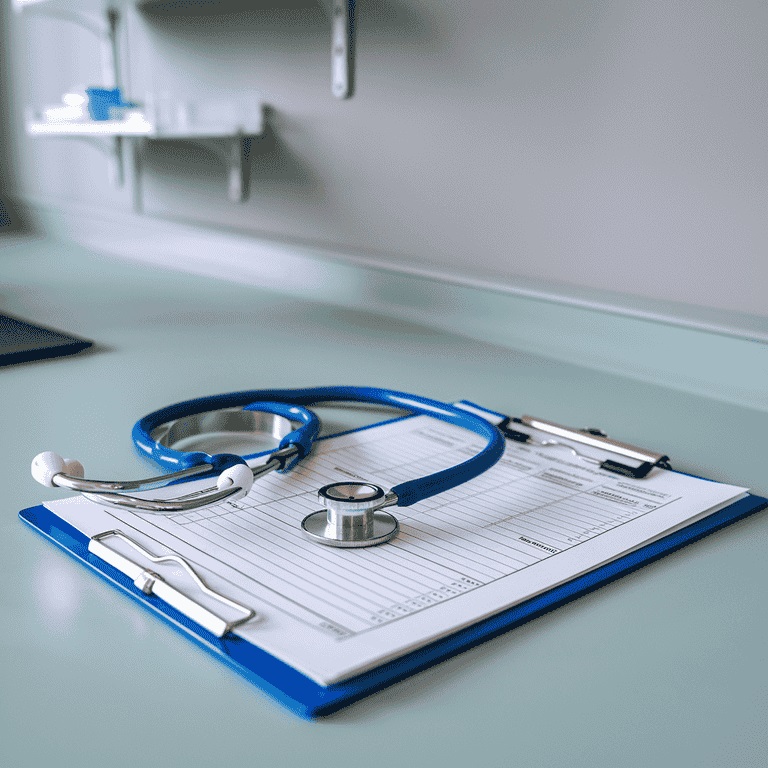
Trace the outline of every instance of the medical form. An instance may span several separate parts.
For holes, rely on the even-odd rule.
[[[457,427],[418,415],[319,441],[310,457],[288,474],[272,475],[255,485],[246,498],[183,514],[155,515],[107,508],[79,497],[45,504],[87,536],[118,529],[155,554],[175,552],[189,562],[213,589],[255,610],[257,617],[233,631],[324,686],[345,680],[493,615],[645,545],[737,500],[747,489],[706,481],[658,468],[640,480],[618,476],[580,460],[567,449],[508,442],[503,459],[482,475],[447,492],[400,510],[400,535],[388,544],[362,549],[334,549],[306,541],[297,523],[319,507],[316,490],[324,484],[346,480],[372,482],[387,488],[413,476],[415,468],[424,473],[448,467],[475,453],[482,439]],[[192,596],[197,591],[183,570],[170,563],[152,568]],[[203,480],[184,484],[190,494],[211,483]],[[166,491],[178,495],[179,485]]]

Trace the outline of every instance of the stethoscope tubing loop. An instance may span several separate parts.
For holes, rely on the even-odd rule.
[[[209,464],[213,467],[212,472],[217,473],[237,463],[244,463],[243,457],[232,454],[218,454],[210,455],[200,451],[190,452],[179,450],[164,445],[152,438],[152,433],[159,427],[175,420],[228,408],[262,411],[281,416],[289,421],[300,422],[300,427],[291,432],[280,441],[278,451],[293,446],[298,450],[294,458],[282,465],[278,471],[288,471],[311,451],[312,446],[320,431],[320,422],[316,415],[288,397],[269,397],[270,390],[255,390],[202,397],[174,404],[151,413],[136,422],[132,430],[132,439],[138,451],[146,458],[170,471],[174,471],[203,464]],[[291,390],[275,390],[281,393],[289,393]]]
[[[152,439],[151,433],[160,426],[176,419],[219,409],[253,406],[264,402],[295,406],[342,402],[384,405],[418,414],[423,414],[468,429],[485,438],[488,443],[476,455],[454,467],[403,483],[391,489],[398,499],[397,506],[408,506],[454,487],[484,472],[496,463],[503,454],[506,440],[498,429],[481,417],[459,409],[447,403],[400,391],[370,387],[340,386],[312,387],[313,388],[248,390],[193,399],[171,405],[148,414],[134,425],[132,436],[138,450],[152,460],[168,469],[176,470],[190,466],[190,462],[210,463],[217,458],[201,453],[189,454],[163,446]],[[310,440],[304,440],[303,448],[317,437],[316,431]]]
[[[255,479],[272,471],[287,472],[310,452],[320,430],[319,417],[303,406],[328,403],[380,405],[434,418],[474,432],[485,440],[485,445],[472,456],[455,466],[404,482],[382,493],[382,499],[374,504],[376,510],[385,506],[408,506],[452,488],[474,478],[494,465],[504,453],[505,439],[500,430],[480,416],[446,403],[400,391],[372,387],[328,386],[297,389],[247,390],[184,401],[150,413],[135,424],[132,433],[135,445],[142,454],[170,472],[166,475],[135,481],[97,481],[83,478],[84,471],[80,462],[65,459],[52,452],[40,453],[32,462],[32,475],[45,485],[66,487],[83,492],[88,497],[114,506],[165,514],[185,511],[240,498],[248,493]],[[188,420],[206,413],[228,410],[258,411],[280,417],[289,431],[262,464],[250,468],[243,456],[227,453],[210,455],[201,451],[187,452],[175,449],[171,431],[175,425],[181,435],[192,426]],[[151,499],[129,495],[124,492],[180,482],[195,476],[202,477],[218,474],[216,486],[177,498]],[[366,545],[364,539],[344,542],[345,546]],[[204,435],[207,419],[200,419],[198,427]],[[154,440],[153,432],[161,427],[161,436]]]

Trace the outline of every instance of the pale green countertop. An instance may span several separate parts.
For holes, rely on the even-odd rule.
[[[9,237],[0,242],[0,310],[96,340],[93,352],[0,369],[0,462],[4,492],[0,573],[3,619],[0,689],[0,753],[4,766],[123,766],[156,765],[354,766],[431,765],[454,766],[763,766],[768,764],[768,673],[765,648],[768,635],[768,514],[758,514],[590,595],[315,723],[300,720],[71,560],[17,520],[18,510],[63,494],[41,488],[28,475],[31,456],[47,448],[82,459],[90,476],[139,476],[148,469],[133,452],[129,432],[137,417],[176,400],[231,390],[347,383],[393,387],[447,400],[465,397],[507,413],[530,413],[565,423],[600,426],[622,439],[666,451],[678,468],[768,492],[765,441],[768,413],[532,355],[365,312],[303,301],[249,287],[109,260],[60,243]]]

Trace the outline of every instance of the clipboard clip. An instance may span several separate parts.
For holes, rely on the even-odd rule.
[[[591,428],[577,429],[564,426],[530,416],[526,415],[520,417],[506,417],[496,425],[506,437],[517,442],[548,446],[559,445],[565,447],[581,459],[597,465],[603,469],[621,475],[638,479],[645,478],[654,467],[669,469],[669,457],[662,454],[650,452],[636,446],[611,439],[602,430]],[[537,441],[528,433],[515,429],[513,425],[522,425],[574,442],[602,450],[633,461],[640,464],[630,464],[613,459],[598,459],[579,452],[570,445],[553,440]]]
[[[146,595],[159,598],[219,638],[224,636],[234,628],[256,617],[255,611],[211,589],[184,558],[176,554],[156,556],[128,536],[118,530],[109,530],[91,537],[88,546],[88,551],[109,564],[133,580],[134,585]],[[184,568],[201,592],[243,615],[235,620],[227,620],[191,598],[169,583],[157,573],[145,568],[107,546],[102,541],[110,537],[115,537],[123,541],[152,563],[174,562]]]

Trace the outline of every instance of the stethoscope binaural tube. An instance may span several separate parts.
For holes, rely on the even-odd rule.
[[[46,487],[63,487],[83,493],[87,498],[116,507],[157,514],[173,514],[240,498],[249,492],[255,480],[272,471],[287,471],[309,452],[320,431],[320,421],[313,412],[300,406],[284,403],[257,402],[246,404],[241,411],[268,415],[286,425],[285,432],[278,447],[263,464],[250,468],[242,456],[228,453],[210,455],[200,451],[190,452],[180,451],[148,437],[155,449],[150,459],[164,467],[174,468],[170,473],[137,481],[101,481],[84,478],[84,470],[80,462],[63,458],[52,452],[44,452],[34,457],[31,468],[33,477]],[[186,497],[171,499],[153,499],[129,495],[126,491],[149,490],[179,481],[218,474],[216,486]],[[144,419],[167,411],[163,409]],[[291,422],[298,422],[299,426],[295,429]],[[158,426],[167,422],[160,421]]]
[[[485,419],[446,403],[399,391],[367,387],[334,386],[297,389],[250,390],[195,399],[172,405],[149,414],[135,423],[132,434],[135,445],[142,454],[172,472],[162,479],[171,481],[195,474],[221,472],[215,493],[185,499],[151,500],[119,494],[127,487],[116,488],[81,480],[66,473],[53,483],[85,492],[89,497],[112,504],[150,512],[177,512],[217,503],[227,498],[246,494],[254,478],[273,470],[288,471],[310,452],[319,430],[319,421],[305,406],[322,403],[344,402],[383,405],[431,417],[472,431],[486,439],[486,445],[472,457],[450,468],[401,483],[388,491],[370,483],[335,483],[320,489],[319,495],[327,508],[306,517],[301,526],[308,537],[320,543],[342,547],[371,546],[391,539],[399,531],[396,519],[380,510],[390,506],[408,506],[452,488],[475,477],[493,466],[504,453],[505,443],[502,433]],[[177,451],[152,437],[162,425],[198,414],[232,408],[279,411],[283,408],[294,408],[305,424],[282,438],[278,448],[262,466],[249,469],[240,455]],[[151,478],[156,484],[161,478]]]

